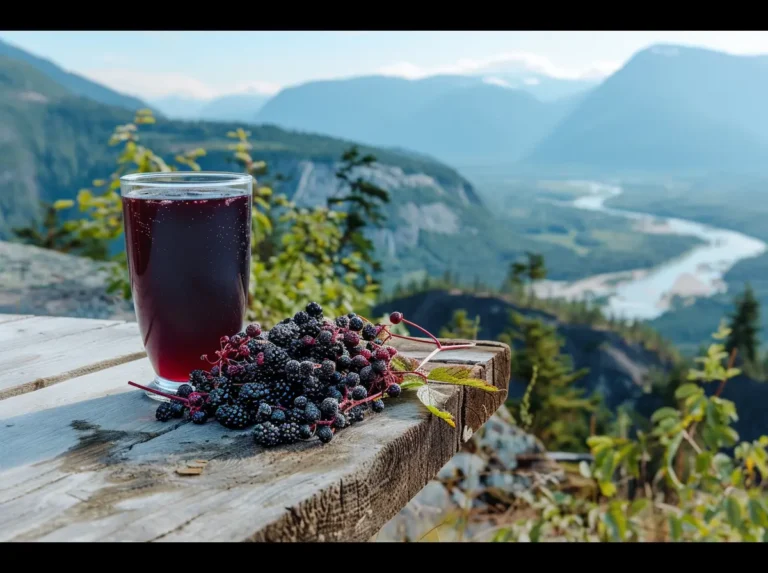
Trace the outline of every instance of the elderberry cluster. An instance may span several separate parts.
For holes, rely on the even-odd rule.
[[[211,417],[227,428],[242,429],[253,426],[253,438],[257,444],[267,447],[291,443],[317,436],[322,443],[330,442],[336,432],[362,420],[367,412],[381,412],[384,408],[383,398],[400,396],[402,375],[390,367],[398,351],[385,343],[391,335],[383,325],[375,325],[353,313],[330,320],[324,317],[322,306],[311,301],[305,309],[277,324],[270,331],[262,331],[260,324],[251,324],[243,331],[231,337],[223,336],[214,362],[204,356],[212,366],[209,370],[195,370],[190,374],[189,383],[181,386],[171,402],[160,404],[155,417],[162,421],[188,416],[194,423],[203,424]],[[401,313],[392,313],[390,319],[395,325],[403,319]]]

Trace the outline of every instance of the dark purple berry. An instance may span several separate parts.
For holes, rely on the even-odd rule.
[[[282,423],[286,421],[286,416],[283,411],[278,409],[279,410],[273,410],[270,419],[270,421],[276,424]]]
[[[354,347],[358,345],[360,341],[360,336],[355,332],[349,331],[345,333],[344,332],[344,336],[343,340],[344,344],[348,347]]]
[[[156,419],[163,422],[170,420],[173,416],[172,404],[165,402],[158,406],[156,413]]]
[[[349,324],[349,329],[352,331],[358,332],[363,329],[365,324],[362,319],[357,316],[351,318]]]
[[[330,345],[333,339],[333,333],[327,330],[323,330],[317,337],[317,343],[323,346],[327,346]]]
[[[349,324],[349,318],[345,316],[340,316],[335,319],[335,324],[340,328],[347,328]]]
[[[352,367],[359,370],[363,368],[368,366],[369,364],[368,360],[362,355],[357,355],[352,360]]]
[[[315,364],[309,361],[305,361],[300,363],[300,373],[302,377],[307,377],[313,375],[315,368]]]
[[[311,317],[318,318],[322,316],[323,310],[321,306],[316,302],[311,302],[306,306],[306,311]]]
[[[339,407],[338,401],[333,398],[328,398],[324,399],[320,406],[321,412],[325,419],[329,419],[333,418],[338,411]]]
[[[310,316],[304,311],[298,311],[294,316],[293,320],[296,324],[300,326],[305,324],[310,321]]]
[[[246,331],[247,336],[253,338],[258,337],[261,333],[261,327],[259,323],[254,323],[247,326]]]
[[[261,422],[269,419],[272,415],[272,409],[270,405],[265,402],[260,403],[256,413],[256,419]]]
[[[364,400],[367,396],[367,390],[363,386],[357,385],[352,390],[352,398],[355,400]]]
[[[309,439],[312,435],[312,431],[309,425],[304,424],[299,426],[299,434],[301,439]]]
[[[371,341],[375,339],[378,333],[378,328],[371,323],[365,325],[365,326],[362,330],[362,337],[364,340]]]
[[[347,422],[346,418],[341,412],[335,414],[332,426],[338,429],[342,429],[346,426]]]
[[[188,402],[190,406],[195,407],[201,407],[204,403],[204,397],[200,393],[194,392],[188,396]]]
[[[176,401],[171,401],[171,411],[174,418],[182,418],[185,411],[185,407],[183,403]]]
[[[367,366],[360,370],[359,377],[360,375],[360,380],[364,383],[370,383],[378,377],[371,366]]]
[[[204,410],[198,410],[192,414],[191,419],[193,423],[198,424],[203,424],[208,420],[208,416]]]
[[[360,378],[358,374],[351,371],[346,377],[344,381],[346,386],[351,388],[357,386],[360,382]]]
[[[330,442],[333,438],[333,432],[330,427],[324,425],[317,429],[316,433],[318,437],[322,443],[326,443]]]
[[[347,355],[343,355],[336,360],[337,371],[346,371],[351,367],[351,363],[352,359]]]
[[[380,399],[372,402],[371,405],[372,411],[377,413],[383,411],[385,407],[384,401]]]
[[[387,369],[387,363],[383,360],[375,360],[371,365],[374,372],[380,374],[384,373]]]
[[[315,423],[320,420],[322,415],[318,407],[312,403],[308,403],[305,409],[305,418],[310,424]]]
[[[307,406],[308,402],[308,399],[304,396],[299,396],[294,399],[294,406],[297,408],[303,409]]]
[[[182,384],[177,391],[177,396],[184,398],[188,398],[190,394],[194,393],[194,388],[189,384]]]
[[[320,370],[320,375],[326,378],[332,377],[335,371],[336,366],[334,362],[329,360],[323,360]]]
[[[398,383],[394,383],[388,387],[387,390],[387,394],[391,397],[398,397],[401,393],[401,388]]]
[[[242,344],[243,340],[243,339],[237,334],[230,338],[230,343],[233,347],[237,348],[238,347]]]

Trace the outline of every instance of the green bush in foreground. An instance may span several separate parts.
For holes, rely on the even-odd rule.
[[[753,442],[741,442],[732,425],[738,416],[734,404],[719,395],[727,381],[739,374],[722,343],[731,332],[722,325],[705,355],[696,359],[700,367],[688,371],[688,381],[676,389],[677,407],[663,407],[652,415],[653,429],[647,433],[638,430],[633,437],[604,435],[590,437],[587,442],[594,459],[593,464],[581,463],[580,473],[595,484],[595,498],[588,499],[545,487],[538,487],[522,496],[526,504],[537,511],[537,517],[521,519],[498,528],[493,539],[497,541],[536,541],[559,540],[588,541],[768,541],[768,497],[765,486],[768,475],[768,435]],[[703,386],[714,383],[720,386],[708,396]]]

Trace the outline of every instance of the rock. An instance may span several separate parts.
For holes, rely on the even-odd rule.
[[[441,470],[435,480],[430,481],[406,506],[402,511],[385,525],[376,537],[375,541],[416,541],[433,531],[443,541],[473,538],[488,530],[488,524],[481,521],[465,523],[461,531],[453,525],[456,519],[468,509],[487,509],[489,504],[521,493],[532,487],[533,479],[530,475],[516,473],[517,464],[516,456],[520,454],[544,453],[545,449],[539,441],[516,426],[506,408],[502,406],[489,420],[480,431],[472,437],[464,451],[457,453]],[[551,480],[558,481],[562,477],[554,470]]]
[[[105,263],[27,245],[0,241],[0,313],[21,314],[126,320],[133,321],[135,317],[132,304],[119,296],[106,294],[108,271]]]

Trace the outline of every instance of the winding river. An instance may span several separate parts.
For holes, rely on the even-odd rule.
[[[604,212],[630,219],[642,232],[696,236],[705,242],[682,255],[651,269],[612,273],[590,277],[571,283],[548,281],[538,286],[537,291],[542,296],[556,296],[574,299],[597,297],[606,297],[605,311],[618,317],[648,320],[658,317],[667,310],[674,295],[687,299],[712,295],[727,290],[722,276],[738,261],[762,254],[768,247],[763,241],[735,231],[718,228],[683,219],[659,217],[643,213],[611,208],[604,205],[607,200],[622,193],[621,186],[589,181],[570,181],[569,186],[584,194],[567,204],[575,208]]]

